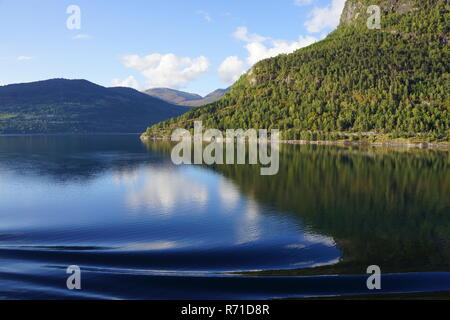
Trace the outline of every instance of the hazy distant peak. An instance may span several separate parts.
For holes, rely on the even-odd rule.
[[[190,93],[173,89],[165,88],[152,88],[143,92],[149,95],[163,100],[167,102],[179,105],[196,107],[208,104],[216,101],[220,99],[230,88],[224,89],[218,89],[203,97],[197,94]]]

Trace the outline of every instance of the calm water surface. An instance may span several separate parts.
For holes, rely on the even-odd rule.
[[[261,177],[257,166],[173,166],[170,159],[171,144],[163,143],[144,144],[134,135],[122,136],[18,136],[0,137],[0,299],[26,298],[53,299],[83,298],[166,299],[261,299],[374,293],[366,288],[366,270],[369,265],[379,265],[384,273],[381,293],[397,293],[450,291],[450,159],[447,151],[416,151],[334,147],[282,146],[279,173],[276,177]],[[66,267],[77,264],[82,269],[82,291],[66,290]]]

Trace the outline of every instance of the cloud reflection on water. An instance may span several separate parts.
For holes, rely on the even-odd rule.
[[[182,171],[171,168],[163,168],[147,167],[128,171],[124,171],[115,174],[115,180],[118,184],[122,184],[126,188],[125,199],[126,205],[128,209],[134,212],[147,209],[153,211],[157,211],[168,216],[172,214],[181,207],[186,206],[192,209],[200,212],[208,201],[209,196],[207,186],[200,182],[190,178],[188,175],[183,175]]]

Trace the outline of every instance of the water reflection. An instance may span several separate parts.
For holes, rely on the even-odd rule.
[[[219,190],[221,198],[221,205],[225,208],[229,210],[235,209],[238,204],[240,196],[239,190],[238,189],[234,184],[230,182],[225,179],[221,179],[220,181]]]
[[[181,206],[189,206],[197,212],[201,212],[208,200],[208,189],[206,185],[193,179],[174,168],[161,168],[159,169],[147,168],[140,173],[139,178],[130,183],[126,185],[126,201],[131,210],[135,211],[144,207],[154,210],[159,209],[168,214],[172,214]],[[130,182],[128,177],[124,178]]]
[[[128,174],[140,166],[147,164],[155,166],[166,165],[170,163],[170,159],[163,157],[156,151],[150,154],[146,152],[146,148],[140,141],[137,135],[104,136],[100,135],[96,136],[56,135],[54,136],[0,136],[0,176],[15,174],[22,176],[29,176],[47,180],[61,184],[87,183],[99,177],[107,171],[115,171],[120,177],[121,173]]]
[[[448,151],[366,148],[321,147],[313,146],[283,146],[280,158],[280,174],[270,178],[260,176],[257,168],[238,166],[217,166],[213,169],[235,182],[241,193],[254,198],[259,203],[275,208],[279,212],[288,212],[302,222],[314,234],[330,236],[330,245],[334,245],[334,238],[343,252],[343,262],[338,266],[313,271],[323,273],[361,273],[367,265],[376,264],[384,267],[384,271],[395,272],[450,270],[450,159]]]
[[[5,174],[0,186],[0,205],[4,211],[0,216],[0,234],[15,233],[18,237],[0,237],[0,247],[11,256],[26,257],[38,251],[48,259],[47,263],[60,263],[76,252],[79,261],[91,266],[95,262],[111,267],[135,267],[167,270],[242,271],[287,268],[300,264],[307,266],[336,260],[340,255],[338,248],[309,239],[299,222],[261,204],[251,195],[243,195],[238,185],[218,173],[205,168],[192,166],[176,167],[170,161],[171,144],[161,143],[145,146],[134,136],[45,136],[39,137],[0,137],[0,166]],[[120,255],[131,251],[134,255],[123,260]],[[21,201],[17,201],[13,194],[21,194]]]
[[[137,297],[162,298],[161,290],[171,297],[229,297],[238,298],[294,296],[300,292],[306,295],[363,292],[364,288],[354,290],[357,277],[329,278],[334,287],[328,290],[324,278],[294,278],[285,280],[238,278],[230,280],[228,272],[255,272],[274,275],[323,274],[364,274],[368,265],[379,264],[384,272],[403,273],[409,272],[450,271],[450,164],[448,152],[300,146],[282,146],[280,156],[280,173],[274,177],[261,176],[258,166],[174,166],[170,160],[171,144],[162,142],[142,144],[136,136],[49,136],[45,137],[0,137],[0,293],[8,297],[16,296],[17,281],[33,298],[37,287],[51,288],[58,297],[61,293],[55,288],[66,272],[54,273],[75,262],[89,272],[93,290],[81,293],[90,297]],[[431,275],[415,274],[407,290],[432,290],[450,288],[439,279],[449,279],[448,273]],[[386,284],[390,291],[403,291],[398,285],[401,277],[392,276],[392,282]],[[125,292],[110,287],[115,280],[129,289]],[[425,289],[421,280],[431,278],[434,284]],[[220,286],[211,291],[211,282]],[[294,282],[301,285],[302,291],[293,286]],[[143,280],[142,274],[152,276]]]

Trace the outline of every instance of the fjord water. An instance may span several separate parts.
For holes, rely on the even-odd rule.
[[[448,151],[321,146],[281,146],[279,175],[268,177],[260,176],[258,166],[174,166],[170,159],[171,144],[163,142],[142,143],[136,135],[84,136],[0,136],[0,299],[60,299],[81,298],[164,299],[252,299],[450,291],[450,159]],[[382,270],[382,291],[368,291],[366,268],[377,264]],[[78,265],[81,269],[82,290],[69,291],[66,286],[67,266]]]

